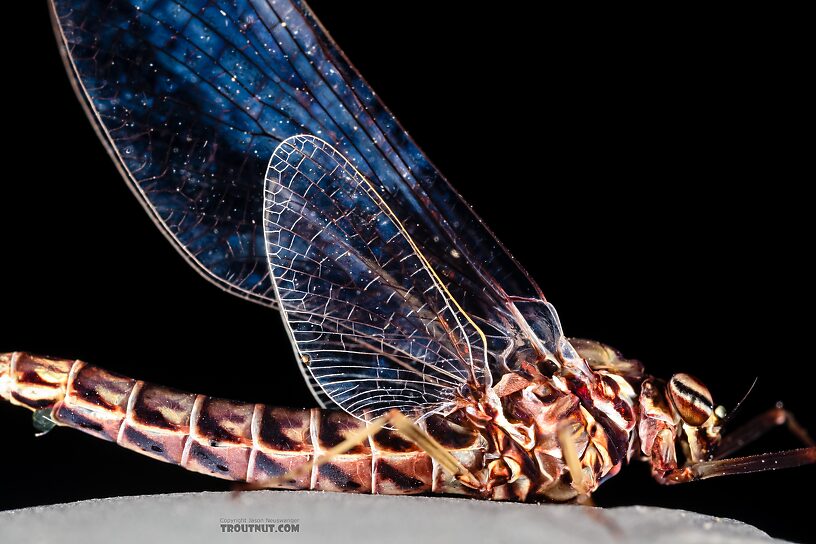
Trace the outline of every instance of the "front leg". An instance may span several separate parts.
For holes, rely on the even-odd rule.
[[[786,468],[792,468],[808,464],[816,463],[816,446],[798,449],[750,456],[693,463],[667,472],[655,478],[662,484],[670,484],[683,483],[723,476],[769,471]]]
[[[777,426],[786,425],[789,431],[795,436],[806,446],[812,446],[816,445],[805,429],[797,422],[792,413],[786,410],[780,402],[774,407],[764,413],[757,416],[749,422],[724,436],[714,455],[713,460],[724,458],[747,445]]]
[[[775,470],[785,468],[792,468],[808,464],[816,463],[816,447],[805,429],[798,425],[794,417],[779,404],[776,407],[758,416],[729,435],[724,436],[719,446],[709,460],[701,461],[690,461],[678,468],[674,454],[674,436],[665,430],[657,436],[652,460],[653,474],[656,480],[663,484],[683,483],[717,477]],[[802,440],[808,447],[799,449],[748,456],[729,458],[724,457],[751,442],[772,428],[786,423],[792,433]]]

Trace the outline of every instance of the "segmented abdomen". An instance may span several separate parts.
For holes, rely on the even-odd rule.
[[[34,410],[50,409],[51,419],[59,425],[75,428],[154,458],[179,465],[187,469],[230,480],[244,481],[263,487],[389,494],[447,493],[470,494],[425,453],[396,431],[382,430],[363,444],[315,469],[312,465],[314,459],[343,440],[349,432],[361,429],[366,424],[343,412],[314,409],[295,409],[247,403],[188,393],[121,376],[79,361],[53,359],[17,352],[0,355],[0,396],[15,404]],[[425,429],[474,473],[483,467],[484,445],[480,436],[442,418],[435,418],[425,423]],[[271,484],[270,479],[278,478],[302,465],[308,465],[303,476],[286,484]]]

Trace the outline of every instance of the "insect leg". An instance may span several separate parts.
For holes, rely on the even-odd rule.
[[[474,489],[482,489],[482,484],[479,479],[475,476],[455,457],[432,437],[413,422],[397,410],[391,410],[385,417],[399,432],[412,441],[445,469],[456,477],[463,484]]]
[[[786,425],[790,432],[807,446],[812,446],[816,445],[805,429],[797,422],[792,413],[786,410],[780,402],[775,407],[757,416],[749,422],[730,433],[724,435],[722,440],[714,455],[714,460],[726,457],[750,443],[777,426]]]
[[[315,458],[313,463],[301,465],[279,477],[268,479],[263,482],[258,487],[275,487],[284,483],[297,481],[301,477],[309,473],[318,467],[327,463],[338,456],[343,454],[353,449],[367,440],[372,436],[378,433],[389,421],[389,415],[377,418],[370,422],[363,428],[348,434],[345,439],[335,446]]]
[[[457,459],[433,438],[397,410],[392,410],[386,414],[370,422],[363,428],[348,435],[343,441],[316,458],[313,465],[303,465],[277,478],[264,482],[265,488],[277,484],[295,480],[317,467],[329,462],[334,458],[352,449],[372,437],[389,424],[424,451],[466,486],[479,490],[482,486],[481,482]]]
[[[569,470],[572,480],[572,486],[582,495],[586,494],[582,467],[580,459],[578,455],[575,442],[569,425],[563,425],[559,430],[558,437],[561,448],[562,454]]]
[[[808,464],[816,463],[816,446],[805,448],[750,456],[699,462],[690,464],[684,467],[672,470],[663,475],[659,480],[665,484],[682,483],[722,476],[732,475],[775,470],[785,468],[792,468]]]

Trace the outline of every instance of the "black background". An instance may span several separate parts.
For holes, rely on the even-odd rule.
[[[600,339],[643,361],[655,376],[686,370],[706,381],[718,402],[733,407],[758,375],[759,383],[742,411],[742,420],[782,399],[810,429],[816,429],[813,405],[812,203],[801,186],[812,179],[811,150],[802,134],[806,101],[796,35],[765,14],[706,17],[648,14],[648,24],[624,13],[529,13],[510,6],[503,12],[437,6],[438,2],[323,2],[311,2],[326,27],[419,144],[535,278],[558,309],[567,335]],[[5,153],[0,194],[0,265],[1,351],[22,350],[84,360],[135,377],[212,395],[287,405],[314,405],[299,375],[277,313],[218,291],[188,267],[149,219],[117,173],[74,96],[58,55],[45,1],[24,2],[20,37],[5,47]],[[28,412],[0,405],[0,509],[110,496],[229,489],[229,484],[158,463],[73,431],[59,430],[35,440]],[[652,504],[741,519],[778,536],[802,541],[814,538],[800,493],[813,493],[814,467],[667,487],[652,483],[646,466],[637,462],[601,487],[595,496],[600,505]],[[781,429],[748,451],[759,452],[799,446]],[[492,162],[492,148],[509,145],[521,150],[517,164]]]

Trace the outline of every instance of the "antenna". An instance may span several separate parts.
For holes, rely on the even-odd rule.
[[[721,422],[721,426],[725,426],[729,422],[731,421],[742,405],[751,393],[756,385],[758,381],[759,377],[755,377],[753,382],[746,393],[740,401],[736,405],[733,410],[731,410]]]

